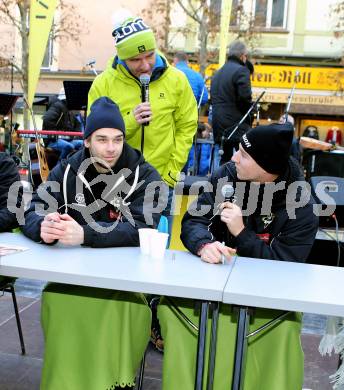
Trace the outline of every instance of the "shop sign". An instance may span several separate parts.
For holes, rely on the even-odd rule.
[[[297,94],[297,90],[293,96],[292,103],[297,104],[317,105],[340,106],[344,106],[344,97],[336,96],[326,96],[306,94],[300,95],[302,94]],[[261,101],[261,103],[267,102],[272,103],[283,103],[283,104],[287,103],[289,94],[274,93],[271,91],[267,90]],[[253,100],[257,99],[261,92],[253,91]]]
[[[252,86],[260,88],[281,88],[290,89],[295,84],[296,89],[319,90],[335,91],[340,95],[344,94],[344,68],[316,67],[302,67],[290,66],[268,65],[255,65],[254,69],[255,69],[254,73],[251,77]],[[215,73],[218,68],[218,64],[210,64],[206,69],[205,73],[208,79],[208,87],[210,82],[210,79]],[[199,67],[198,64],[191,64],[191,66],[194,70],[199,71]]]

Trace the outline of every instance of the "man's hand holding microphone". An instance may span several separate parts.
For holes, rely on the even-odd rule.
[[[227,230],[225,235],[228,239],[230,234],[235,237],[240,234],[240,233],[245,227],[243,220],[241,208],[235,204],[234,193],[234,189],[231,183],[223,186],[221,191],[225,201],[219,206],[221,222],[225,222]],[[236,254],[236,250],[225,245],[225,243],[216,241],[217,242],[209,243],[201,247],[198,253],[201,257],[202,260],[211,263],[224,263],[225,258],[229,259]]]
[[[152,117],[152,115],[151,106],[149,102],[140,103],[140,104],[134,108],[133,112],[136,122],[141,125],[143,124],[147,124],[151,121]]]
[[[149,125],[150,120],[152,119],[152,115],[151,106],[149,100],[149,92],[150,74],[141,74],[139,78],[141,86],[141,99],[142,103],[141,103],[134,108],[133,112],[136,122],[141,125]]]

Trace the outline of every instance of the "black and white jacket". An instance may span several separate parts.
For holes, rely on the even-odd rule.
[[[162,189],[159,193],[165,196],[166,186],[161,181],[160,175],[152,166],[145,161],[141,153],[124,143],[123,153],[111,171],[105,174],[99,174],[93,164],[87,164],[89,156],[88,149],[84,148],[62,161],[51,171],[47,182],[41,185],[34,194],[29,208],[25,214],[24,234],[35,241],[40,242],[40,227],[46,213],[54,211],[68,214],[84,228],[84,245],[95,247],[139,246],[138,228],[156,227],[161,215],[152,209],[156,206],[159,188],[154,183],[160,183]],[[143,205],[145,199],[147,204]]]
[[[264,185],[257,185],[258,200],[256,209],[252,214],[244,217],[245,229],[236,237],[225,235],[227,227],[220,219],[217,207],[224,199],[215,194],[221,192],[218,188],[224,180],[231,183],[236,191],[240,188],[245,188],[242,192],[242,210],[247,210],[251,182],[240,181],[237,177],[235,164],[230,162],[220,167],[209,180],[213,188],[213,192],[203,192],[192,206],[193,210],[197,210],[202,206],[210,206],[210,210],[203,216],[191,216],[195,213],[190,209],[185,215],[182,222],[182,230],[181,237],[184,244],[195,255],[203,244],[216,241],[225,242],[229,247],[236,248],[239,256],[301,262],[306,260],[313,244],[318,226],[318,220],[313,211],[313,199],[309,193],[297,191],[295,199],[287,198],[287,189],[293,181],[305,184],[298,162],[290,157],[287,171],[276,180],[275,184],[285,182],[285,189],[274,193],[269,212],[263,211]],[[300,196],[304,196],[309,201],[303,206],[298,208],[296,203],[300,200]],[[295,211],[295,218],[287,211]]]

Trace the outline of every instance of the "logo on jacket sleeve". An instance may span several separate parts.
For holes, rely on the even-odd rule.
[[[76,201],[78,205],[83,205],[83,206],[87,205],[85,203],[85,198],[83,193],[77,193],[75,196],[75,201]]]
[[[257,237],[261,240],[267,244],[269,244],[271,239],[271,234],[267,233],[263,233],[261,234],[256,234]]]
[[[275,215],[271,213],[272,214],[267,215],[263,217],[262,216],[262,221],[264,224],[264,230],[273,222]]]

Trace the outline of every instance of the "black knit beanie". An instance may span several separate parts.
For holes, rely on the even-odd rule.
[[[247,131],[247,133],[242,136],[240,143],[243,148],[256,162],[260,166],[267,172],[273,174],[282,174],[285,170],[287,166],[294,134],[293,126],[289,122],[282,124],[275,123],[270,125],[262,126],[258,126]]]
[[[93,132],[99,129],[104,128],[112,128],[120,130],[125,136],[125,126],[124,121],[117,104],[107,97],[101,97],[95,100],[91,106],[89,115],[87,116],[86,123],[86,127],[84,133],[84,139],[88,138]]]

